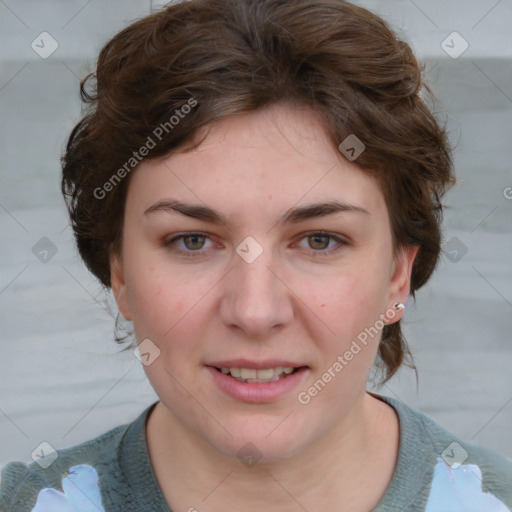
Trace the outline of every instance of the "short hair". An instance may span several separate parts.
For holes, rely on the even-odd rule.
[[[454,182],[452,155],[445,129],[425,102],[426,98],[435,100],[409,45],[398,37],[384,20],[364,8],[339,0],[191,0],[172,4],[133,23],[109,40],[99,54],[96,70],[81,81],[80,90],[88,109],[71,133],[62,160],[62,186],[79,253],[89,269],[107,289],[111,286],[109,256],[120,251],[124,208],[130,173],[145,152],[148,159],[169,155],[195,136],[201,127],[230,116],[251,112],[279,102],[313,109],[323,121],[327,135],[335,148],[351,134],[365,145],[355,163],[379,182],[389,212],[394,251],[413,245],[419,246],[411,277],[411,295],[428,281],[438,261],[441,247],[442,196]],[[398,322],[383,327],[377,362],[386,382],[403,363],[413,367],[412,357]]]

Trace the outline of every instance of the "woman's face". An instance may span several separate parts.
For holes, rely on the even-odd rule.
[[[126,200],[121,257],[112,257],[112,287],[122,314],[133,321],[138,343],[144,341],[145,372],[172,421],[225,454],[234,456],[249,442],[267,459],[289,456],[307,447],[337,426],[346,425],[365,396],[366,381],[376,355],[383,324],[398,321],[400,313],[390,313],[393,303],[407,299],[414,247],[394,259],[389,220],[384,197],[376,181],[343,157],[329,142],[319,119],[311,110],[279,105],[214,123],[205,141],[191,152],[174,154],[165,159],[142,162],[132,175]],[[274,382],[240,382],[236,376],[266,380],[285,370],[292,367],[295,372]],[[222,374],[222,368],[230,368],[230,375]]]

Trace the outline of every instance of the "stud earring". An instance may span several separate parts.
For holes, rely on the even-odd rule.
[[[399,311],[405,309],[405,305],[404,304],[400,302],[396,302],[394,305],[395,310]]]

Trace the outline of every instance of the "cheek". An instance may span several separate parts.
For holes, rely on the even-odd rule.
[[[130,307],[133,312],[133,322],[137,338],[143,337],[152,339],[155,343],[159,344],[181,325],[179,324],[184,322],[188,312],[192,307],[193,298],[189,287],[161,279],[154,279],[155,275],[149,272],[139,274],[136,279],[132,280],[129,290]]]
[[[210,275],[200,279],[193,273],[172,266],[161,261],[149,263],[149,258],[134,259],[129,263],[128,298],[133,316],[133,323],[136,336],[139,341],[148,338],[160,347],[161,351],[179,350],[186,345],[187,350],[192,348],[190,341],[200,328],[200,318],[206,314],[204,309],[208,304],[208,293],[218,279]]]
[[[181,290],[177,290],[171,272],[165,272],[165,268],[158,264],[150,252],[138,250],[127,238],[125,252],[125,275],[128,299],[132,315],[135,332],[139,341],[144,338],[158,339],[162,331],[169,330],[172,326],[173,318],[169,318],[169,311],[175,311],[178,315],[182,307],[183,298]]]
[[[337,410],[357,395],[366,383],[378,350],[381,329],[374,330],[380,327],[379,316],[384,310],[383,303],[386,296],[386,275],[379,267],[366,268],[365,271],[346,273],[328,281],[325,288],[317,286],[311,298],[321,320],[330,329],[321,331],[326,335],[318,336],[312,334],[321,353],[316,370],[315,383],[318,378],[327,384],[322,392],[323,402],[333,403],[333,410]],[[322,409],[322,400],[314,402],[320,413]]]
[[[315,310],[319,311],[319,316],[325,320],[336,333],[347,335],[354,335],[362,328],[374,323],[378,315],[382,312],[386,297],[387,283],[386,277],[380,269],[374,267],[366,266],[367,267],[344,273],[340,272],[339,276],[333,276],[321,285],[310,283],[310,290],[314,289],[313,301]],[[308,295],[311,297],[311,290]]]

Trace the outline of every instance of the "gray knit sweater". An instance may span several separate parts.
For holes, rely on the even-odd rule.
[[[147,449],[145,421],[154,404],[149,407],[132,423],[118,427],[96,438],[76,446],[58,451],[58,457],[45,469],[35,462],[29,465],[19,462],[11,462],[3,468],[0,489],[0,512],[170,512],[153,472]],[[391,398],[378,396],[397,411],[400,421],[400,442],[398,462],[390,485],[374,512],[512,512],[512,460],[486,448],[461,441],[424,415]],[[202,511],[200,505],[191,504],[190,510]]]

